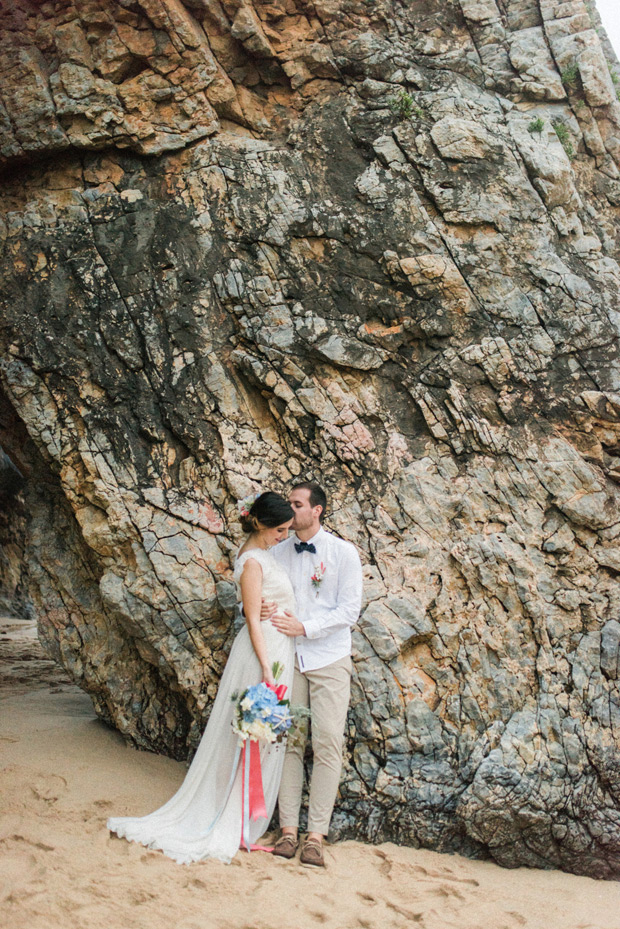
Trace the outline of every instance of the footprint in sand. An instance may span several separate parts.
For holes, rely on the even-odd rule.
[[[56,775],[41,775],[37,776],[33,782],[29,785],[31,791],[37,800],[43,801],[47,804],[54,804],[67,789],[67,782],[63,777]]]
[[[192,878],[187,886],[191,886],[199,890],[208,890],[208,885],[204,881],[198,878]]]
[[[149,902],[153,900],[157,899],[157,895],[143,890],[138,891],[132,891],[129,895],[130,902],[134,905],[138,906]]]
[[[333,907],[333,898],[328,894],[320,893],[316,893],[315,896],[316,900],[325,903],[329,908]]]
[[[371,906],[377,906],[377,900],[371,895],[367,893],[358,891],[356,895],[363,900],[366,905]]]
[[[258,876],[258,874],[255,878],[255,882],[250,886],[248,886],[248,894],[255,894],[262,890],[269,892],[269,888],[268,883],[273,881],[273,877],[270,875],[266,875]]]
[[[431,894],[442,897],[446,899],[454,898],[463,903],[468,898],[457,889],[447,884],[443,884],[429,890]]]
[[[378,849],[374,849],[375,856],[381,860],[378,866],[380,872],[385,876],[389,878],[392,867],[392,863],[386,854],[382,850]]]
[[[48,852],[55,851],[54,847],[46,845],[42,843],[31,840],[24,836],[17,834],[13,834],[0,842],[2,844],[13,842],[14,843],[23,843],[31,847],[39,850]]]
[[[507,915],[511,917],[515,920],[516,925],[523,926],[527,925],[527,921],[521,914],[511,911]],[[594,927],[584,927],[584,929],[594,929]]]
[[[166,860],[160,851],[153,849],[149,849],[149,850],[140,854],[140,861],[145,864],[152,865]],[[120,841],[124,843],[128,850],[135,854],[139,850],[139,847],[134,843],[125,842],[122,838]]]
[[[438,871],[428,869],[418,865],[409,866],[409,871],[421,876],[435,879],[446,880],[458,883],[468,884],[474,887],[479,887],[479,882],[474,879],[457,877],[451,869],[447,868],[443,868]]]
[[[390,901],[386,901],[387,906],[406,919],[420,925],[422,922],[424,915],[423,913],[415,913],[411,910],[405,908]]]

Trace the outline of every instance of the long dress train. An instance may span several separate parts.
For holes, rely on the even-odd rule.
[[[164,852],[168,856],[183,864],[212,857],[229,863],[240,846],[242,825],[242,773],[240,764],[228,800],[225,795],[230,781],[238,740],[231,727],[233,710],[232,693],[239,693],[262,679],[261,669],[250,640],[248,629],[245,625],[235,638],[221,681],[208,723],[195,756],[180,789],[163,807],[144,817],[110,818],[107,823],[109,830],[124,838]],[[238,586],[245,561],[252,557],[260,563],[263,573],[263,597],[276,603],[279,611],[296,610],[293,589],[286,573],[269,552],[253,548],[236,559],[234,576]],[[250,840],[254,845],[267,828],[276,804],[285,752],[285,743],[268,744],[260,742],[260,751],[264,793],[267,816],[250,822]],[[279,682],[286,685],[290,697],[294,666],[294,639],[280,633],[268,621],[261,623],[270,663],[278,661],[285,667]],[[209,832],[209,827],[221,812],[217,824]]]

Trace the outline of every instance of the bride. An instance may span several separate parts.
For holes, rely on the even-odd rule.
[[[276,492],[265,492],[258,497],[242,520],[242,528],[250,535],[236,557],[234,576],[243,607],[246,623],[235,639],[224,671],[208,723],[195,756],[180,789],[164,806],[149,815],[138,818],[113,818],[108,820],[108,828],[119,836],[162,852],[182,864],[209,858],[230,862],[240,846],[242,827],[242,771],[232,774],[238,738],[231,728],[233,713],[232,695],[262,681],[273,684],[272,664],[277,661],[285,668],[278,682],[286,685],[290,696],[294,666],[294,639],[282,634],[268,621],[260,622],[261,598],[275,602],[279,612],[295,612],[295,601],[290,579],[267,550],[286,538],[293,519],[293,511],[289,503]],[[276,802],[284,762],[285,744],[260,742],[260,750],[266,817],[250,822],[250,842],[255,843],[268,827]]]

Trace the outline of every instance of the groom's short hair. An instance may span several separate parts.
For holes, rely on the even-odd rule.
[[[322,487],[317,482],[302,482],[295,484],[292,488],[292,490],[297,490],[299,489],[308,490],[310,495],[310,503],[311,507],[320,506],[322,507],[322,511],[320,515],[320,520],[323,521],[326,512],[327,504],[327,499],[326,494]]]

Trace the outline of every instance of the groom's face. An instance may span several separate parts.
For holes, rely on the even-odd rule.
[[[289,496],[289,500],[294,512],[294,516],[292,526],[293,531],[302,531],[310,528],[319,522],[321,506],[312,507],[310,501],[310,491],[306,489],[297,489],[292,491]]]

